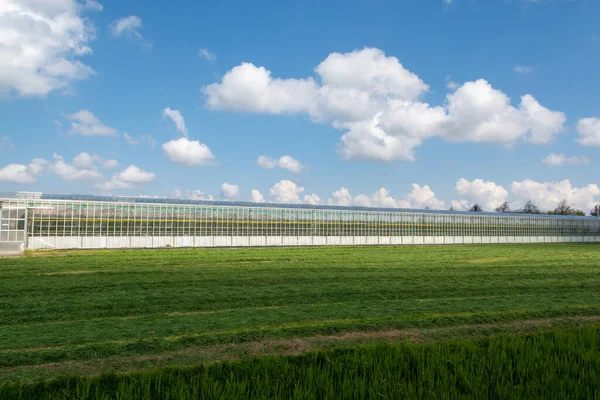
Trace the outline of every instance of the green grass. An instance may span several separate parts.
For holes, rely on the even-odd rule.
[[[531,331],[565,327],[597,326],[600,319],[600,246],[596,244],[553,244],[402,247],[341,247],[254,249],[191,249],[30,253],[24,258],[0,258],[0,381],[47,379],[63,373],[93,375],[110,371],[128,371],[188,363],[192,364],[266,354],[289,354],[379,340],[441,341],[500,334],[517,329]]]
[[[587,328],[524,336],[509,335],[474,341],[462,341],[422,345],[400,344],[384,344],[323,352],[315,352],[293,357],[269,357],[195,367],[162,369],[149,372],[126,374],[110,374],[92,378],[65,378],[33,384],[11,383],[0,387],[0,399],[83,399],[304,399],[394,399],[398,398],[421,399],[600,399],[600,329]]]

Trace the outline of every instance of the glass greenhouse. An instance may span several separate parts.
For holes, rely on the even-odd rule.
[[[587,217],[419,210],[247,203],[130,197],[109,197],[28,193],[0,194],[0,248],[37,249],[193,247],[234,246],[355,245],[445,244],[484,243],[581,242],[600,242],[600,218]]]

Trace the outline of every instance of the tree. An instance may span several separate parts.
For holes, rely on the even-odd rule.
[[[474,204],[470,209],[469,211],[474,212],[482,212],[483,210],[478,204]]]
[[[590,211],[590,215],[596,217],[600,217],[600,203],[599,203]]]
[[[528,200],[525,205],[522,212],[528,214],[539,214],[540,212],[537,206],[530,200]]]
[[[573,210],[566,199],[562,199],[557,205],[555,209],[552,213],[552,214],[559,215],[574,215],[574,214],[576,210]]]
[[[496,212],[501,213],[510,213],[511,211],[509,205],[510,204],[506,201],[503,203],[495,209]]]

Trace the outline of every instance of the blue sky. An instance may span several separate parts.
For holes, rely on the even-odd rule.
[[[516,209],[530,198],[547,210],[563,197],[586,211],[600,199],[597,165],[600,145],[599,69],[600,63],[600,3],[589,0],[468,0],[301,2],[262,1],[188,2],[37,0],[5,0],[0,6],[0,191],[30,191],[183,197],[407,207],[466,208],[476,202],[489,210],[507,199]]]

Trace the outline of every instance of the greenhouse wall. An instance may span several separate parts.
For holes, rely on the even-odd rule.
[[[0,249],[83,249],[116,248],[309,246],[332,245],[420,245],[585,242],[600,242],[600,218],[587,217],[517,214],[480,213],[445,211],[364,208],[354,207],[309,206],[191,201],[171,199],[115,198],[108,199],[85,196],[86,200],[64,199],[60,196],[41,195],[34,198],[0,197]]]

